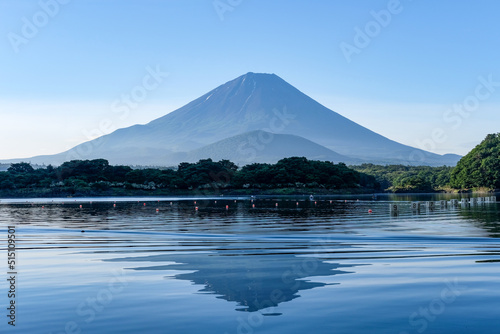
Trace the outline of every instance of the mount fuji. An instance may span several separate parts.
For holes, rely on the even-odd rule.
[[[32,163],[57,165],[69,160],[105,158],[112,164],[141,165],[175,165],[184,161],[193,161],[204,158],[228,159],[241,165],[256,162],[274,162],[287,156],[304,156],[311,159],[358,164],[364,162],[383,164],[444,165],[454,165],[461,157],[453,154],[439,155],[398,143],[372,131],[325,107],[274,74],[247,73],[218,87],[184,106],[144,125],[137,125],[120,129],[96,139],[81,144],[65,152],[57,154],[21,159],[10,159],[3,162],[28,161]]]

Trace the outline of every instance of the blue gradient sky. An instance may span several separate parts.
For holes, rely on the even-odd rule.
[[[438,153],[466,153],[489,133],[499,132],[500,116],[500,63],[498,59],[500,44],[500,3],[496,1],[457,1],[403,0],[399,1],[271,0],[156,0],[63,0],[22,1],[0,0],[0,158],[14,158],[57,153],[116,128],[147,122],[174,110],[221,84],[249,71],[275,73],[325,106],[391,139]],[[158,68],[169,75],[124,114],[116,114],[116,102],[121,102],[122,94],[131,94],[148,74],[147,68]],[[392,10],[382,23],[376,23],[373,12]],[[345,56],[346,45],[357,48],[355,53]],[[27,23],[35,25],[35,31],[26,28]],[[217,10],[213,4],[219,4],[225,11]],[[112,122],[103,128],[102,121]],[[363,39],[358,33],[369,34]]]

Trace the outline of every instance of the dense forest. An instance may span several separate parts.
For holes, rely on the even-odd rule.
[[[87,160],[75,160],[63,163],[60,167],[49,166],[36,169],[27,163],[14,163],[4,172],[0,172],[0,194],[7,195],[73,196],[92,195],[125,195],[151,193],[161,194],[174,193],[184,193],[195,190],[202,190],[206,193],[241,189],[250,191],[288,188],[299,190],[313,189],[375,191],[381,189],[374,177],[358,172],[341,163],[337,164],[319,161],[311,161],[301,157],[284,158],[275,164],[256,163],[239,168],[233,163],[227,160],[215,162],[210,159],[201,160],[196,163],[181,163],[177,169],[133,169],[128,166],[112,166],[105,159]]]
[[[382,189],[395,192],[418,192],[441,191],[467,191],[474,190],[491,191],[500,189],[500,134],[489,134],[484,140],[458,162],[456,167],[448,167],[408,166],[396,165],[382,166],[370,164],[365,164],[358,166],[352,166],[352,168],[361,173],[374,176],[380,184]]]
[[[352,166],[352,168],[361,173],[374,176],[384,190],[395,192],[429,192],[445,190],[449,190],[450,174],[453,168],[445,166],[441,167],[417,166],[391,165],[384,166],[369,164],[363,164],[359,166]]]
[[[6,171],[0,171],[0,196],[64,196],[156,194],[186,194],[201,190],[205,194],[234,191],[252,193],[286,189],[290,192],[303,193],[311,191],[338,192],[343,191],[372,192],[381,191],[404,192],[462,191],[473,190],[494,190],[500,188],[500,134],[492,134],[459,161],[456,167],[442,167],[364,164],[349,167],[342,163],[337,164],[321,161],[312,161],[302,157],[294,157],[282,159],[275,164],[255,163],[240,167],[228,160],[214,161],[207,159],[201,160],[196,163],[181,163],[175,168],[133,168],[129,166],[112,166],[105,159],[87,160],[72,160],[57,167],[49,166],[42,168],[36,168],[25,162],[11,164]]]
[[[450,177],[450,185],[454,188],[479,188],[500,189],[500,134],[489,134],[484,140],[469,153],[461,159],[453,170]]]

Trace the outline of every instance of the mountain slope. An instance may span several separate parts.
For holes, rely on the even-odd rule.
[[[169,158],[173,161],[178,161],[195,162],[201,159],[211,158],[216,161],[226,159],[241,165],[257,162],[262,163],[275,163],[284,157],[299,156],[303,156],[311,160],[316,160],[351,163],[358,163],[361,161],[344,156],[304,138],[295,135],[279,134],[273,134],[265,131],[257,130],[224,139],[220,141],[186,153],[178,153]]]
[[[145,125],[138,125],[118,130],[110,134],[78,146],[66,152],[54,156],[36,157],[28,160],[38,163],[59,163],[70,158],[90,159],[95,158],[107,158],[111,163],[134,164],[143,164],[147,161],[155,160],[159,157],[175,156],[174,152],[187,152],[221,140],[251,131],[260,130],[277,134],[289,134],[299,136],[312,141],[342,155],[363,159],[368,162],[381,163],[426,164],[432,165],[455,164],[460,157],[454,155],[442,156],[397,143],[355,123],[318,103],[274,74],[248,73],[222,85],[182,107]]]

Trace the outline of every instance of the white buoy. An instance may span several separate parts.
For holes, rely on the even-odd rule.
[[[399,213],[399,205],[397,204],[390,204],[390,210],[393,215],[398,215]]]

